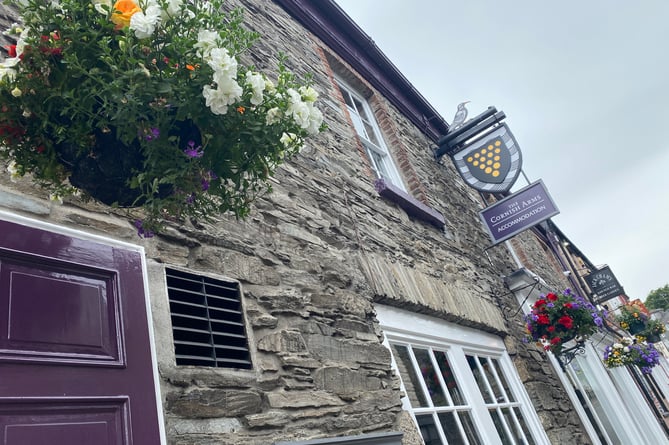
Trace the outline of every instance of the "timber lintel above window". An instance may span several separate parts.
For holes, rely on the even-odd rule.
[[[393,202],[403,209],[409,216],[422,220],[440,228],[445,227],[445,217],[439,212],[418,200],[398,187],[387,181],[382,178],[375,180],[375,187],[379,195]]]

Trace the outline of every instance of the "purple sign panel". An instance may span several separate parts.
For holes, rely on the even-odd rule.
[[[539,180],[479,212],[481,218],[491,238],[494,245],[506,240],[527,229],[560,213],[544,186],[543,181]]]

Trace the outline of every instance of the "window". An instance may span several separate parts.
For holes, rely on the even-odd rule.
[[[241,303],[241,295],[238,283],[220,280],[166,268],[167,285],[177,365],[188,365],[248,369],[252,368]]]
[[[499,337],[449,323],[437,319],[383,306],[377,306],[377,313],[401,381],[404,393],[403,406],[414,418],[426,445],[481,444],[530,445],[548,443],[546,436]],[[407,326],[412,326],[412,332],[406,332]]]
[[[371,166],[378,178],[382,178],[406,191],[404,186],[381,135],[380,131],[367,101],[353,89],[340,80],[337,81],[356,131],[364,147],[369,159]]]

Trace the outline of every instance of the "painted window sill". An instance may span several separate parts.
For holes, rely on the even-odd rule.
[[[401,207],[409,216],[416,218],[429,223],[439,228],[443,228],[445,224],[445,217],[439,212],[419,201],[399,188],[381,178],[376,180],[374,185],[379,195],[387,199]]]

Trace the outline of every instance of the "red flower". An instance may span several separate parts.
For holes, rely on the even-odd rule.
[[[573,320],[570,316],[564,315],[557,320],[558,323],[562,325],[567,329],[571,329],[573,326]]]
[[[9,45],[7,46],[6,47],[8,52],[8,56],[11,58],[13,58],[17,56],[16,47],[16,45]]]
[[[549,293],[546,295],[546,299],[552,302],[556,301],[559,298],[553,293]]]
[[[560,343],[561,339],[560,337],[555,337],[551,339],[550,342],[552,345],[556,345],[556,344]]]
[[[542,315],[538,315],[536,322],[541,325],[546,325],[550,324],[550,320],[548,316],[544,314],[540,314]]]
[[[571,309],[573,308],[573,304],[569,302],[568,303],[564,303],[563,307],[568,308],[566,309]]]
[[[550,332],[554,332],[555,331],[555,327],[554,326],[550,326],[546,329]]]
[[[535,302],[534,307],[537,308],[538,308],[547,304],[547,301],[543,299],[539,299]]]

